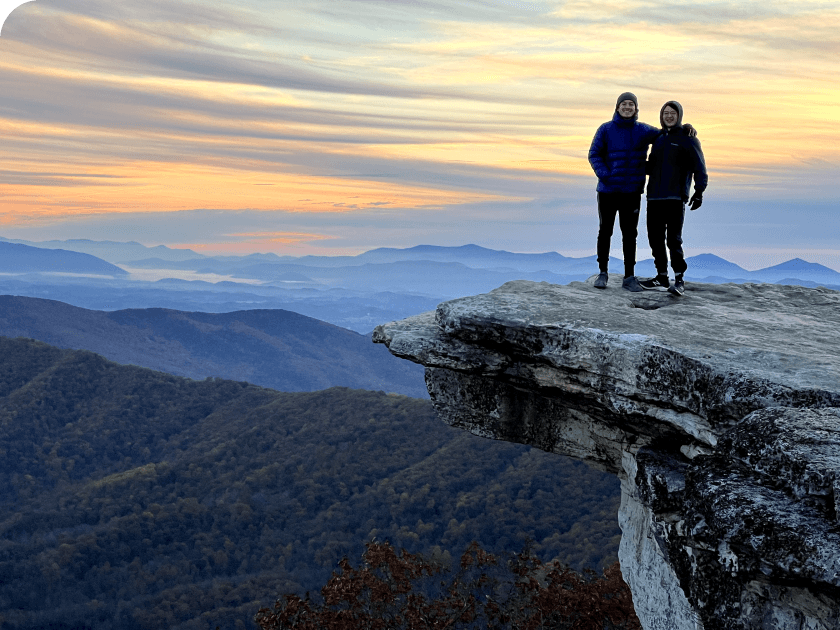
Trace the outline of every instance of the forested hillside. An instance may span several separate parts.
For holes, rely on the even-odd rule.
[[[618,482],[577,462],[516,445],[485,440],[450,428],[435,418],[430,402],[377,392],[338,388],[312,393],[282,393],[239,382],[216,380],[195,381],[110,362],[89,352],[60,350],[26,339],[0,339],[0,625],[4,629],[166,629],[249,628],[258,607],[272,604],[278,592],[303,592],[323,584],[341,556],[359,557],[365,542],[374,538],[443,558],[461,553],[472,539],[490,551],[520,550],[527,535],[543,559],[558,557],[576,567],[599,567],[616,560]]]

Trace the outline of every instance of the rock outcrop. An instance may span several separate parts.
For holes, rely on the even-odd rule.
[[[682,299],[663,292],[630,293],[620,289],[620,278],[612,277],[607,291],[595,290],[590,281],[562,286],[522,281],[510,282],[489,293],[443,303],[435,311],[378,327],[373,336],[394,354],[426,366],[426,384],[440,417],[450,424],[487,437],[529,444],[541,449],[578,458],[618,475],[622,485],[620,562],[645,629],[840,629],[840,292],[775,285],[689,285]]]

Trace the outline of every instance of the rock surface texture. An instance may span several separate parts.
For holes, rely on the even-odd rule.
[[[613,276],[606,290],[595,290],[591,280],[562,286],[522,281],[508,283],[490,293],[443,303],[435,311],[377,327],[373,340],[387,345],[394,355],[425,365],[427,387],[442,420],[482,436],[522,443],[580,459],[618,475],[622,484],[620,561],[642,623],[647,630],[702,629],[840,629],[840,292],[775,285],[690,285],[681,299],[664,292],[631,293],[621,290],[620,278]]]

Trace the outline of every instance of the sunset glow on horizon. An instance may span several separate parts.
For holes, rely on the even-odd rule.
[[[689,255],[710,251],[751,269],[797,256],[839,268],[840,132],[836,124],[840,8],[835,2],[580,2],[333,0],[306,3],[145,1],[37,0],[13,10],[0,36],[0,236],[33,240],[88,238],[186,246],[205,253],[348,254],[383,246],[478,244],[496,249],[595,253],[595,178],[585,157],[596,128],[612,116],[617,95],[628,89],[640,97],[640,120],[657,125],[659,108],[666,100],[679,99],[700,136],[711,179],[703,207],[689,216],[685,232]],[[646,243],[639,237],[640,257],[646,257]]]

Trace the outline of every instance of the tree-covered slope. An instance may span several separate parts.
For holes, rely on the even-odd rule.
[[[615,480],[569,460],[516,445],[485,440],[451,428],[438,421],[428,401],[375,392],[337,388],[311,393],[282,393],[239,382],[216,380],[195,381],[110,362],[89,352],[61,350],[30,340],[0,338],[0,601],[0,628],[9,629],[247,628],[260,605],[271,605],[279,592],[303,592],[321,585],[342,556],[358,557],[368,539],[390,540],[397,547],[443,556],[459,554],[474,539],[489,551],[519,550],[528,535],[543,559],[558,557],[574,566],[602,566],[614,560],[618,537],[616,518],[618,491]]]

